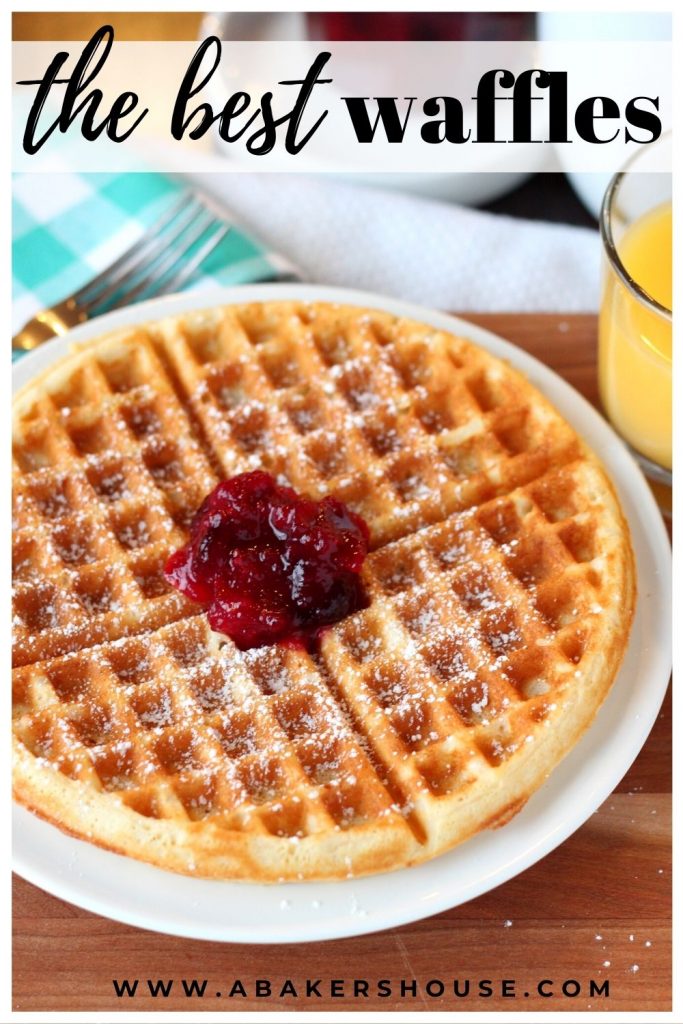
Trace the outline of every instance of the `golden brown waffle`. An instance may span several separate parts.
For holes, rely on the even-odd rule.
[[[193,437],[186,411],[176,396],[147,337],[132,332],[125,345],[103,346],[97,359],[77,356],[75,365],[56,366],[45,393],[39,382],[17,399],[14,444],[14,499],[13,554],[15,664],[32,662],[167,623],[191,612],[191,605],[164,583],[163,568],[168,555],[186,539],[186,527],[199,502],[218,480],[202,448]]]
[[[381,313],[323,304],[269,303],[204,312],[150,326],[150,336],[225,477],[251,468],[264,468],[301,491],[317,496],[333,493],[367,519],[375,547],[520,484],[577,453],[577,437],[555,413],[519,374],[463,339]]]
[[[107,847],[176,871],[257,880],[338,877],[396,868],[433,856],[484,827],[503,822],[521,806],[588,726],[613,681],[628,635],[636,590],[628,532],[605,473],[571,429],[521,376],[465,340],[377,312],[323,304],[269,303],[207,311],[107,336],[58,364],[20,393],[15,406],[15,604],[14,737],[16,798],[63,828]],[[280,646],[243,653],[210,631],[202,614],[166,586],[161,571],[167,555],[186,539],[188,519],[217,479],[260,466],[314,497],[333,492],[368,520],[374,547],[363,571],[369,606],[325,632],[317,655]]]

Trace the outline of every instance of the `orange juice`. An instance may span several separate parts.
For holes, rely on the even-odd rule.
[[[671,320],[646,302],[617,275],[610,263],[606,266],[599,323],[599,372],[601,397],[609,419],[622,436],[638,451],[661,466],[670,469],[672,462],[672,337]],[[620,260],[630,276],[651,298],[670,311],[672,306],[672,208],[669,202],[651,210],[628,226],[617,247]]]

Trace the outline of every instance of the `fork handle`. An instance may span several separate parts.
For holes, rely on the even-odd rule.
[[[12,339],[12,349],[18,351],[31,351],[55,337],[65,334],[68,330],[87,319],[87,314],[70,299],[42,311],[29,321],[23,327]]]

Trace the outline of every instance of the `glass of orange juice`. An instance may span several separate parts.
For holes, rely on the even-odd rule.
[[[612,425],[631,448],[651,482],[662,511],[671,513],[672,427],[672,174],[660,170],[652,171],[653,154],[641,151],[612,179],[603,202],[600,224],[603,247],[603,274],[599,329],[599,383],[601,400]],[[663,138],[654,146],[670,145],[670,139]]]

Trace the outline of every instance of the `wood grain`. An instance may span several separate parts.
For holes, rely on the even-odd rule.
[[[667,1011],[671,1004],[671,701],[669,693],[644,749],[610,798],[573,836],[540,862],[501,887],[462,906],[407,926],[363,937],[331,942],[263,947],[194,941],[159,935],[109,921],[68,905],[15,876],[13,895],[13,998],[16,1011],[209,1010],[556,1010]],[[552,366],[594,403],[597,399],[595,375],[595,319],[589,316],[467,314],[468,318],[508,338]],[[269,978],[276,993],[288,978],[301,994],[306,979],[321,979],[320,997],[256,999],[254,982]],[[368,979],[370,996],[330,996],[330,979],[344,979],[347,994],[356,979]],[[140,979],[137,997],[120,999],[114,994],[113,979]],[[184,997],[181,983],[192,978],[208,979],[204,997]],[[151,998],[146,980],[175,980],[170,997]],[[479,979],[493,979],[494,995],[485,999],[477,995]],[[377,997],[376,981],[390,978],[394,992],[387,998]],[[399,996],[400,979],[418,982],[417,995]],[[425,994],[431,978],[447,983],[443,996]],[[576,996],[562,996],[561,985],[572,978],[582,987]],[[235,979],[241,979],[248,997],[226,998]],[[538,982],[551,978],[556,995],[545,998],[538,993]],[[515,980],[515,998],[502,996],[500,988],[503,979]],[[599,987],[609,981],[609,997],[589,993],[591,978]],[[462,993],[469,978],[468,997],[453,996],[453,978]]]
[[[12,37],[13,41],[30,40],[88,40],[103,25],[109,24],[114,28],[116,41],[137,41],[154,40],[177,41],[194,40],[198,38],[202,14],[197,12],[122,12],[80,11],[68,12],[67,11],[14,12],[12,16]]]

